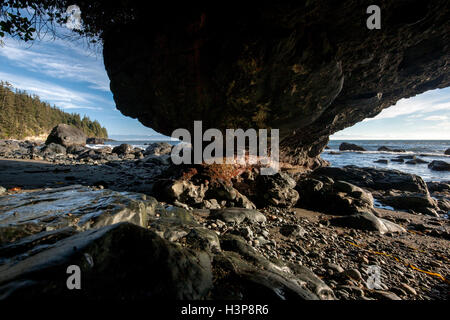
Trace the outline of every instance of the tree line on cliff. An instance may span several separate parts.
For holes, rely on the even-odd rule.
[[[18,90],[14,90],[11,85],[7,82],[0,81],[0,139],[22,139],[29,136],[37,136],[43,134],[48,134],[54,126],[61,123],[68,124],[80,129],[89,137],[107,138],[108,134],[106,128],[102,127],[97,120],[93,121],[85,115],[82,119],[79,114],[65,112],[45,102],[42,102],[39,97],[35,95],[31,95],[24,91]]]

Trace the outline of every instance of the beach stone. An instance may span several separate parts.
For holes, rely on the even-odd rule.
[[[77,145],[81,146],[85,146],[86,142],[86,136],[82,130],[66,124],[59,124],[54,127],[47,138],[45,144],[56,143],[64,146],[65,147],[73,146]]]
[[[406,291],[409,294],[413,295],[417,295],[417,294],[416,290],[407,284],[405,283],[401,283],[400,285],[402,289]]]
[[[241,224],[245,221],[251,224],[266,222],[266,218],[265,215],[256,210],[240,208],[223,208],[225,209],[211,210],[210,214],[210,218],[215,219],[219,219],[225,222],[229,223],[233,223],[237,225]]]
[[[332,270],[337,273],[341,273],[345,271],[344,270],[340,265],[332,263],[328,263],[326,266],[327,268]]]
[[[295,236],[293,237],[304,236],[307,232],[301,226],[293,224],[284,224],[280,229],[280,233],[285,236],[288,237]]]
[[[433,160],[428,166],[431,170],[440,171],[450,171],[450,163],[444,161],[438,160]]]
[[[212,287],[212,277],[210,259],[206,252],[187,250],[179,247],[161,238],[153,231],[128,223],[120,223],[87,231],[64,239],[37,253],[30,250],[24,259],[14,259],[0,266],[0,296],[4,299],[12,298],[17,299],[45,298],[70,299],[76,298],[91,299],[113,299],[113,300],[154,298],[167,299],[204,299]],[[66,269],[71,265],[80,266],[82,277],[82,290],[68,290],[66,284],[68,275]]]
[[[358,269],[349,269],[344,271],[339,275],[349,277],[354,280],[358,281],[362,280],[362,276]]]
[[[0,204],[0,244],[11,242],[36,233],[69,227],[73,227],[79,231],[100,227],[121,222],[129,222],[141,226],[146,226],[149,215],[153,214],[157,203],[155,199],[138,193],[120,192],[105,189],[97,190],[78,185],[41,191],[13,194],[2,197]]]
[[[313,300],[322,299],[334,299],[333,291],[320,279],[312,272],[308,269],[299,265],[289,264],[287,265],[278,260],[269,261],[261,255],[245,241],[242,237],[230,234],[227,234],[221,237],[222,256],[215,256],[213,266],[219,264],[226,267],[231,272],[230,276],[226,278],[228,285],[239,290],[244,286],[248,286],[248,289],[253,297],[272,297],[275,299],[290,299],[292,298]],[[243,281],[236,282],[235,277],[238,274]],[[223,257],[229,262],[225,265],[223,263]],[[215,260],[219,258],[220,262]],[[282,291],[276,288],[282,288]],[[230,266],[234,266],[231,270]]]
[[[379,300],[403,300],[399,297],[394,293],[387,291],[378,290],[374,290],[372,291],[371,292],[371,296],[372,296]]]

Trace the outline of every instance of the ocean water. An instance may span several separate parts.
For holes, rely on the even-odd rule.
[[[330,162],[332,166],[341,167],[348,165],[355,165],[359,167],[366,167],[394,169],[421,176],[425,181],[445,181],[450,180],[450,171],[434,171],[429,169],[427,163],[423,164],[411,164],[392,162],[391,159],[401,155],[414,155],[419,158],[428,162],[435,160],[442,160],[450,163],[450,156],[444,154],[445,150],[450,148],[450,140],[330,140],[328,144],[329,149],[324,150],[320,157]],[[343,142],[353,143],[367,150],[362,152],[358,151],[339,151],[339,145]],[[392,152],[376,151],[380,146],[385,146],[391,149],[403,149],[407,152]],[[388,159],[388,164],[377,163],[373,162],[380,159]],[[337,152],[341,154],[331,154]]]
[[[428,164],[418,164],[414,165],[389,161],[387,165],[373,162],[380,159],[385,159],[389,160],[400,155],[414,155],[423,160],[430,162],[434,160],[442,160],[450,163],[450,156],[444,155],[444,151],[450,147],[450,140],[350,140],[331,140],[328,144],[329,149],[324,150],[320,157],[330,162],[332,166],[341,167],[349,165],[355,165],[361,167],[368,167],[394,169],[409,173],[420,175],[426,181],[445,181],[450,180],[450,172],[440,171],[433,171],[428,168]],[[147,148],[149,144],[157,142],[166,142],[174,145],[180,142],[177,140],[171,140],[169,137],[165,139],[151,139],[112,141],[105,142],[105,145],[87,145],[92,148],[98,148],[106,146],[114,147],[124,143],[143,149]],[[357,151],[339,151],[339,145],[343,142],[354,143],[368,150],[363,152]],[[381,152],[376,150],[381,146],[385,146],[392,149],[403,149],[407,152]],[[332,152],[338,152],[341,154],[332,154]]]

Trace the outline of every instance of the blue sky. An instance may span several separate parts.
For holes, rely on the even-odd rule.
[[[155,131],[142,125],[139,121],[122,115],[116,108],[112,95],[109,89],[109,81],[102,60],[101,48],[88,48],[83,42],[58,39],[44,39],[28,43],[6,38],[0,48],[0,80],[8,81],[15,87],[37,95],[42,99],[68,112],[75,112],[98,120],[108,131],[111,137],[119,135],[134,135],[139,136],[156,135]],[[399,100],[396,105],[384,110],[377,117],[364,121],[333,135],[332,139],[352,140],[357,139],[450,139],[450,88],[444,88],[430,91],[412,98]]]

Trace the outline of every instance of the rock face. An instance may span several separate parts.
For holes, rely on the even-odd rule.
[[[86,136],[83,131],[77,128],[64,124],[60,124],[53,128],[47,139],[45,143],[47,144],[54,143],[62,145],[65,147],[74,146],[85,146],[86,142]]]
[[[143,124],[167,135],[177,128],[186,128],[193,132],[193,120],[203,120],[203,128],[279,128],[281,139],[281,160],[311,168],[319,163],[315,160],[328,142],[329,135],[375,115],[400,100],[435,88],[444,88],[450,85],[450,75],[448,71],[449,49],[449,36],[448,1],[391,0],[381,2],[382,30],[369,30],[366,26],[368,3],[355,1],[333,2],[321,0],[316,1],[292,1],[282,4],[271,2],[254,6],[240,3],[239,8],[228,4],[221,6],[187,4],[175,7],[149,10],[136,2],[121,8],[119,4],[109,4],[105,14],[115,18],[102,20],[116,21],[102,26],[104,61],[117,107],[123,114],[139,119]],[[80,10],[86,14],[86,23],[96,23],[88,10],[94,10],[87,5]],[[131,19],[124,12],[134,12]]]

